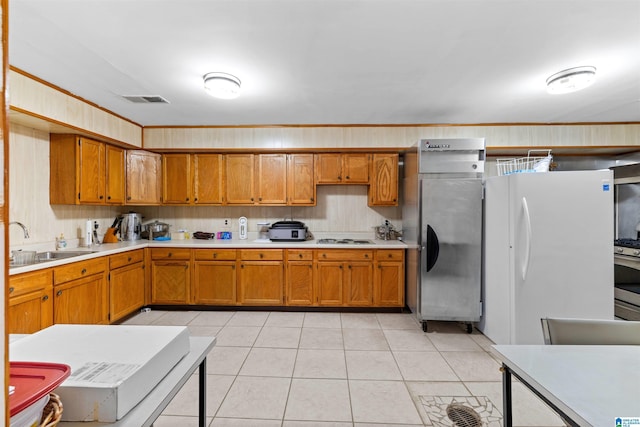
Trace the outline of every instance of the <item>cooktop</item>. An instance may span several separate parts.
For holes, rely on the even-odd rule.
[[[320,239],[316,242],[319,244],[356,244],[354,245],[363,244],[372,244],[374,243],[370,240],[360,239],[355,240],[353,239],[345,239],[327,238],[323,238],[325,239]]]

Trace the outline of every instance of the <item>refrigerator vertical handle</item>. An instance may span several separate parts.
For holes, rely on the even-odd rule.
[[[427,255],[426,262],[426,271],[429,272],[434,266],[438,258],[439,254],[439,242],[436,234],[433,228],[429,225],[427,225],[426,240],[426,249]]]
[[[522,279],[525,280],[528,272],[530,260],[532,239],[531,221],[530,214],[526,197],[522,197],[522,203],[523,211],[525,219],[525,224],[527,241],[526,244],[526,252],[523,265],[522,272]]]

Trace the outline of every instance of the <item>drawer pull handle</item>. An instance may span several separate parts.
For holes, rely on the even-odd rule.
[[[87,271],[86,268],[84,268],[81,270],[81,274],[86,274]]]
[[[56,296],[61,296],[62,294],[62,290],[58,290],[56,293]]]
[[[46,301],[50,298],[49,297],[48,295],[44,295],[42,298],[42,301]]]

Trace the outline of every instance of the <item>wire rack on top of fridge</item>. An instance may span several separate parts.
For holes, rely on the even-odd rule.
[[[515,158],[511,159],[496,159],[499,176],[519,173],[548,172],[552,159],[551,150],[529,150],[526,157]],[[545,152],[546,156],[536,156],[531,154],[534,152]]]

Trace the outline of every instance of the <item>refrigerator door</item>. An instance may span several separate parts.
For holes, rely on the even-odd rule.
[[[421,222],[421,273],[418,317],[420,321],[435,320],[478,321],[480,316],[481,270],[482,209],[482,179],[421,179],[421,203],[422,207]]]
[[[511,344],[543,344],[540,322],[541,317],[567,317],[613,319],[613,243],[614,237],[612,176],[610,170],[602,171],[560,172],[533,174],[515,174],[510,176],[510,215],[513,243],[513,292]]]

